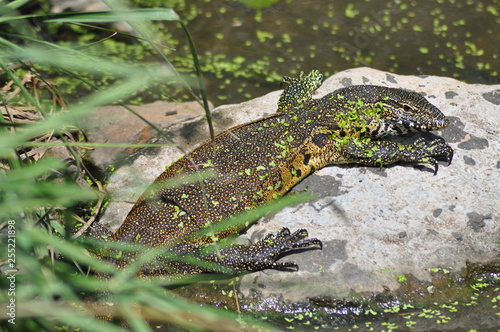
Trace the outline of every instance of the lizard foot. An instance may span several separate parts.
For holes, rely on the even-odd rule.
[[[453,157],[454,152],[452,148],[442,140],[438,139],[430,141],[420,138],[412,144],[416,149],[415,154],[411,161],[426,163],[432,165],[434,168],[434,175],[436,175],[438,170],[438,158],[445,158],[448,162],[448,164],[451,164]]]
[[[298,269],[297,263],[289,262],[277,262],[278,259],[291,251],[302,248],[318,247],[322,249],[322,242],[316,238],[308,239],[308,232],[304,229],[299,229],[292,234],[288,228],[283,228],[276,235],[272,234],[268,234],[265,238],[250,246],[232,246],[224,249],[220,252],[223,255],[224,265],[229,266],[237,271],[247,271],[251,272],[266,269]]]

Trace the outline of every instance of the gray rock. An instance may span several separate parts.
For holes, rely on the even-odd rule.
[[[452,165],[441,164],[438,174],[433,177],[433,170],[423,165],[396,165],[381,169],[358,166],[331,166],[320,170],[303,181],[293,190],[298,191],[306,188],[317,195],[316,200],[286,208],[278,213],[264,218],[249,229],[245,236],[254,241],[285,226],[293,230],[306,227],[311,237],[320,238],[324,244],[323,250],[308,251],[285,257],[300,264],[300,272],[265,271],[246,275],[242,278],[241,289],[245,295],[256,289],[264,295],[281,294],[285,300],[300,301],[313,296],[328,296],[347,298],[353,293],[382,292],[386,289],[395,290],[399,287],[397,276],[410,273],[422,281],[431,280],[430,269],[439,267],[457,272],[464,268],[467,260],[471,262],[488,262],[500,259],[500,222],[499,218],[500,192],[499,162],[500,156],[500,109],[498,101],[500,86],[476,85],[466,84],[450,78],[436,77],[401,76],[366,68],[359,68],[341,72],[327,79],[317,93],[318,97],[349,84],[370,84],[409,89],[421,93],[451,119],[451,126],[434,134],[444,138],[456,150]],[[115,197],[102,219],[105,224],[122,222],[131,205],[148,185],[162,172],[164,168],[183,154],[178,150],[189,151],[208,137],[205,120],[198,118],[168,127],[180,146],[157,149],[156,154],[142,155],[131,165],[119,169],[111,178],[108,188]],[[280,90],[238,105],[220,106],[212,112],[219,131],[275,112]]]

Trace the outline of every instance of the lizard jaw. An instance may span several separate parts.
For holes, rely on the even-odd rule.
[[[382,137],[390,135],[403,135],[409,133],[423,132],[435,130],[447,127],[450,122],[445,116],[441,119],[437,119],[430,123],[419,123],[413,120],[404,119],[404,118],[388,120],[381,121],[377,129],[373,132],[373,136],[378,137]]]

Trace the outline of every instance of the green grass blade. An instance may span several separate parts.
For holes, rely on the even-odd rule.
[[[139,9],[135,9],[114,11],[98,12],[74,13],[64,13],[51,15],[47,22],[72,23],[100,23],[121,21],[134,22],[159,20],[164,21],[179,21],[180,19],[174,10],[167,8],[143,8]]]
[[[0,156],[5,156],[9,153],[10,148],[21,145],[25,142],[34,137],[66,125],[75,124],[80,117],[88,113],[94,108],[101,105],[111,104],[116,102],[146,88],[156,80],[169,76],[168,71],[151,68],[144,68],[140,70],[129,71],[130,76],[127,80],[110,88],[105,91],[93,94],[90,96],[82,99],[80,105],[74,107],[67,112],[63,113],[59,113],[47,119],[46,121],[27,126],[20,131],[15,135],[4,136],[0,143]]]
[[[18,8],[24,5],[30,1],[28,0],[15,0],[8,3],[4,4],[3,0],[0,4],[0,15],[6,15],[14,11]]]
[[[181,26],[187,36],[197,75],[201,96],[202,94],[203,105],[209,128],[209,131],[211,139],[215,138],[213,123],[210,110],[209,109],[208,101],[206,93],[206,90],[203,78],[203,74],[194,42],[189,31],[184,23],[180,21]]]

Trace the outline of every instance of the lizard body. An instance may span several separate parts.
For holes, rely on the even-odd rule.
[[[381,166],[400,161],[431,164],[437,173],[437,158],[447,158],[450,162],[454,151],[441,140],[426,141],[422,139],[408,145],[380,139],[387,135],[397,135],[413,132],[436,130],[447,126],[450,122],[439,110],[417,93],[377,86],[353,86],[337,90],[319,99],[312,99],[312,93],[321,85],[322,75],[313,70],[309,75],[284,79],[285,89],[280,99],[277,113],[230,129],[216,136],[173,164],[160,175],[150,189],[141,196],[111,240],[132,242],[154,247],[166,246],[176,254],[190,253],[207,262],[220,264],[236,271],[253,271],[268,268],[286,268],[295,267],[294,263],[278,263],[278,258],[292,249],[322,246],[320,240],[307,238],[307,231],[299,230],[292,234],[285,228],[275,236],[271,235],[250,246],[234,245],[213,251],[203,251],[212,243],[244,230],[248,224],[226,226],[212,232],[212,228],[232,216],[240,214],[277,199],[310,174],[326,165],[354,163],[375,166]],[[205,272],[219,272],[217,268],[208,268],[184,263],[158,259],[152,267],[145,267],[142,273],[149,275],[189,274]],[[134,259],[134,255],[126,255],[112,260],[120,266],[125,266]]]

